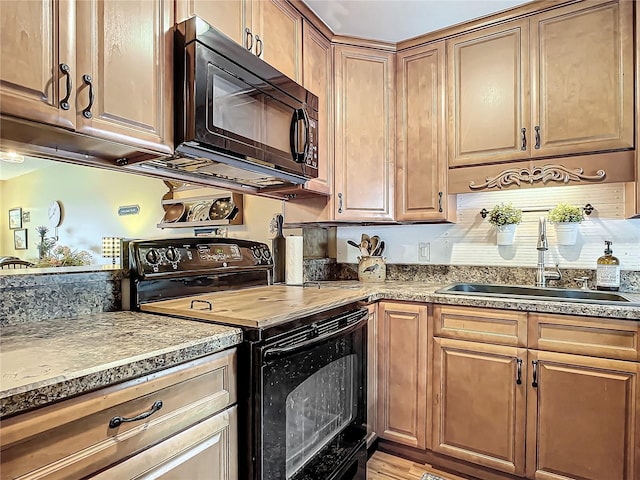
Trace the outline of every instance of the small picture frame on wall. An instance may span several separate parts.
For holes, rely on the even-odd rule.
[[[27,229],[16,229],[14,232],[14,246],[15,250],[28,250],[27,235]]]
[[[9,210],[9,229],[22,229],[22,207],[17,207],[19,208],[14,208]]]

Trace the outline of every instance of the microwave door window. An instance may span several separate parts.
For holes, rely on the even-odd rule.
[[[243,144],[247,146],[246,155],[256,156],[255,150],[263,141],[263,135],[261,131],[261,117],[264,110],[264,96],[260,91],[236,78],[231,76],[214,66],[210,65],[208,92],[210,96],[207,101],[209,115],[207,115],[207,128],[211,133],[223,136],[237,144]]]
[[[208,73],[207,104],[207,129],[213,137],[223,137],[226,143],[226,148],[253,158],[277,164],[290,162],[292,158],[290,142],[290,129],[292,117],[296,112],[296,108],[289,104],[283,94],[268,86],[261,88],[249,84],[210,63]],[[233,150],[230,146],[233,141]]]

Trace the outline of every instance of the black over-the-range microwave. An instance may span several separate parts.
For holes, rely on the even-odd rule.
[[[240,185],[258,190],[304,183],[318,176],[318,97],[199,18],[193,17],[177,25],[175,36],[174,72],[175,96],[175,152],[173,156],[142,162],[132,168],[185,180],[192,179],[205,183]]]

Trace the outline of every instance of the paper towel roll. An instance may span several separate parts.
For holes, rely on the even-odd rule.
[[[285,278],[286,284],[291,285],[303,285],[303,236],[288,236],[286,239],[286,255]]]

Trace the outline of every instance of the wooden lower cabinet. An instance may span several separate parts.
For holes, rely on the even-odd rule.
[[[378,311],[378,328],[377,351],[378,372],[377,425],[376,432],[378,437],[412,447],[425,449],[426,445],[427,417],[427,359],[428,351],[427,330],[428,308],[426,304],[411,304],[395,302],[381,302]]]
[[[2,420],[0,431],[1,478],[58,479],[68,480],[89,478],[101,471],[99,478],[180,478],[235,479],[237,466],[236,443],[236,350],[232,349],[204,357],[145,376],[107,387]],[[209,473],[203,477],[198,474],[212,458],[224,458],[219,475],[210,476],[216,467],[212,464],[205,470]],[[143,413],[149,414],[134,421],[113,422],[116,417],[130,419]],[[154,471],[154,475],[142,474],[150,469]],[[172,470],[181,475],[167,475]],[[112,469],[124,461],[126,465]]]
[[[529,354],[529,371],[527,433],[527,478],[539,480],[564,480],[568,478],[584,480],[638,480],[640,474],[640,363],[630,362],[531,350]]]
[[[431,449],[436,452],[475,464],[516,475],[523,475],[525,463],[526,366],[527,362],[527,350],[523,348],[486,344],[442,338],[434,338],[432,380],[433,416]]]

